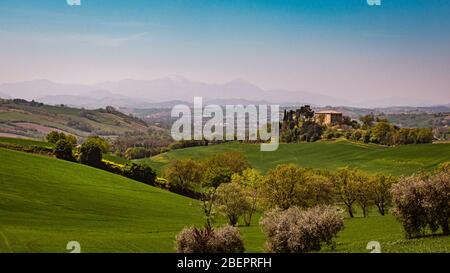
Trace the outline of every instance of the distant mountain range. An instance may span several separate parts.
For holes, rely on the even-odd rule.
[[[153,80],[125,80],[88,85],[78,84],[64,84],[56,83],[46,80],[38,80],[4,84],[0,84],[0,98],[19,98],[38,101],[53,105],[62,104],[78,107],[93,108],[105,107],[109,105],[118,107],[139,108],[148,108],[174,105],[173,102],[183,103],[192,103],[194,95],[203,97],[205,103],[226,104],[247,104],[276,103],[286,106],[304,104],[310,104],[314,106],[325,106],[329,105],[338,106],[376,107],[407,106],[429,106],[437,103],[429,101],[415,100],[411,98],[388,98],[376,101],[357,102],[325,95],[306,92],[296,92],[284,90],[265,90],[245,80],[239,79],[219,84],[212,84],[192,81],[176,75]]]

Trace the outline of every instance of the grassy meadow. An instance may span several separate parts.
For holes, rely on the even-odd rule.
[[[273,152],[260,152],[260,145],[233,142],[217,145],[187,148],[172,151],[139,161],[149,165],[160,172],[172,159],[189,158],[200,159],[224,152],[235,151],[244,153],[253,166],[261,171],[265,172],[279,164],[288,163],[294,163],[302,167],[306,167],[330,170],[335,170],[340,167],[353,166],[372,173],[378,172],[389,173],[395,175],[408,175],[423,170],[428,171],[434,169],[440,164],[450,160],[450,144],[439,144],[405,145],[393,147],[384,147],[380,145],[357,143],[342,139],[335,141],[322,141],[311,143],[287,144],[280,144],[279,149]]]

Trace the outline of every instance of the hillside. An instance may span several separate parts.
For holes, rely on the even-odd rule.
[[[175,150],[146,159],[140,161],[148,164],[159,171],[174,158],[202,158],[226,151],[237,151],[245,154],[253,166],[264,172],[282,163],[294,163],[300,166],[332,170],[348,165],[357,167],[370,172],[385,172],[397,175],[411,174],[420,170],[431,170],[446,161],[450,161],[450,144],[440,144],[406,145],[394,147],[386,147],[369,144],[354,143],[346,140],[324,141],[312,143],[288,144],[280,144],[279,149],[273,152],[260,152],[260,146],[233,142],[205,147],[197,147]]]
[[[200,206],[193,200],[145,185],[123,177],[79,164],[2,149],[0,150],[0,252],[69,252],[65,249],[68,241],[76,240],[81,243],[82,251],[91,252],[141,252],[145,251],[162,252],[173,252],[174,235],[185,226],[202,222]]]
[[[57,130],[72,134],[78,137],[85,137],[94,134],[104,136],[115,136],[129,132],[145,132],[149,129],[146,123],[138,119],[126,115],[113,109],[107,109],[89,110],[74,108],[63,106],[51,106],[40,103],[33,102],[29,102],[22,100],[0,100],[0,136],[11,137],[25,137],[41,139],[49,132],[53,130]]]

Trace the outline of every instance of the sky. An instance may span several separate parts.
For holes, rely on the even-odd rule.
[[[264,89],[280,89],[309,92],[357,100],[378,99],[393,97],[421,98],[446,103],[450,101],[450,0],[381,0],[381,6],[369,6],[365,0],[329,0],[265,1],[229,0],[215,1],[173,0],[169,1],[133,0],[81,0],[81,6],[68,6],[65,0],[0,0],[0,83],[40,79],[46,79],[63,83],[93,83],[126,79],[153,79],[171,75],[179,75],[192,80],[211,83],[221,83],[236,79],[244,79]]]

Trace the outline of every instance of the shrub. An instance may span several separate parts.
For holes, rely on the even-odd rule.
[[[72,161],[74,160],[72,149],[73,147],[72,143],[65,139],[61,139],[56,142],[54,153],[57,158],[65,160]]]
[[[226,226],[217,229],[209,228],[197,228],[193,227],[189,228],[184,228],[176,237],[176,249],[178,253],[242,253],[244,250],[244,245],[238,229],[230,226]]]
[[[124,176],[142,182],[146,184],[153,185],[155,184],[156,174],[149,166],[142,165],[140,164],[132,163],[124,166],[123,171]]]
[[[77,139],[75,136],[68,134],[67,135],[62,132],[55,131],[51,131],[51,132],[47,134],[46,138],[49,143],[55,144],[60,140],[65,140],[73,146],[75,146],[77,143]]]
[[[297,207],[292,207],[286,211],[273,210],[265,214],[260,222],[263,230],[267,237],[266,247],[268,251],[279,253],[299,253],[320,250],[323,244],[332,245],[333,239],[344,226],[343,217],[341,213],[333,207],[329,206],[317,206],[307,210],[302,210]]]
[[[404,228],[407,238],[413,238],[424,234],[428,227],[434,234],[440,227],[444,235],[449,235],[450,203],[450,173],[442,168],[440,172],[434,175],[416,175],[403,179],[392,188],[392,197],[395,204],[394,213],[396,217],[400,220]]]
[[[103,160],[102,161],[102,169],[109,172],[120,175],[123,175],[123,168],[124,166],[120,164],[111,161]]]
[[[95,167],[101,167],[102,165],[102,150],[100,146],[95,142],[94,142],[89,141],[82,144],[79,151],[79,159],[80,163],[88,165]]]

